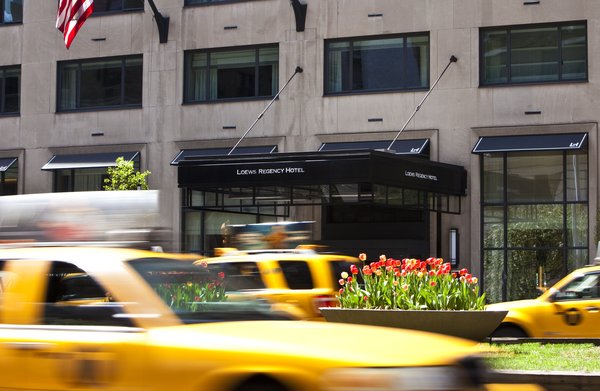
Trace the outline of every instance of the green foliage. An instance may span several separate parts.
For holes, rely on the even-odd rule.
[[[483,355],[491,369],[501,370],[558,371],[600,372],[600,347],[587,343],[571,343],[567,344],[549,343],[545,344],[535,343],[522,343],[518,344],[482,344]]]
[[[377,262],[373,262],[360,269],[355,266],[350,267],[350,274],[343,272],[340,281],[341,288],[337,297],[342,308],[392,309],[415,310],[483,310],[485,305],[485,294],[479,295],[478,280],[465,269],[453,274],[449,263],[444,263],[441,258],[430,258],[425,261],[413,259],[396,260],[383,257]],[[362,285],[359,280],[363,281]]]
[[[134,169],[134,161],[127,161],[122,157],[118,157],[116,160],[116,166],[112,167],[108,167],[107,171],[108,177],[104,181],[104,190],[135,190],[139,189],[144,190],[148,190],[147,177],[150,173],[150,171],[146,171],[142,173]]]

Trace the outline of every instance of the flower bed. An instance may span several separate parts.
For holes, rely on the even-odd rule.
[[[359,258],[366,264],[361,269],[353,265],[349,272],[343,272],[339,281],[341,287],[337,296],[341,308],[358,309],[391,309],[414,310],[483,310],[485,305],[485,294],[479,294],[478,279],[470,274],[468,270],[464,268],[457,272],[453,272],[449,263],[445,263],[442,258],[429,258],[425,261],[414,259],[406,259],[398,260],[381,255],[377,262],[367,263],[366,254],[360,254]]]

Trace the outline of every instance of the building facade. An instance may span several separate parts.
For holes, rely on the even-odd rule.
[[[4,0],[0,30],[0,191],[2,195],[61,191],[100,190],[105,170],[119,155],[134,161],[138,169],[151,171],[149,188],[161,190],[164,224],[172,230],[173,249],[208,254],[224,243],[224,231],[228,225],[281,221],[314,221],[311,240],[351,254],[359,251],[396,257],[437,255],[474,270],[492,301],[526,297],[595,256],[597,238],[598,134],[600,87],[600,3],[593,0],[291,0],[154,0],[161,17],[168,17],[168,34],[159,35],[158,20],[147,0],[95,0],[95,12],[85,23],[68,51],[56,27],[56,1]]]

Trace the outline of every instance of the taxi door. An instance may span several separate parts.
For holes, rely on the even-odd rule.
[[[554,294],[550,299],[551,303],[546,307],[545,316],[540,320],[544,326],[544,336],[553,337],[565,337],[596,338],[600,337],[600,273],[589,273],[578,276]]]
[[[6,262],[4,271],[14,277],[2,296],[2,329],[0,333],[0,384],[6,389],[33,390],[81,390],[102,388],[106,390],[127,389],[144,389],[147,385],[143,384],[144,346],[145,332],[139,328],[116,325],[108,325],[102,321],[103,306],[83,305],[83,312],[78,312],[81,306],[62,302],[50,302],[48,292],[53,282],[48,280],[59,276],[52,267],[53,262],[21,260],[17,262]],[[54,313],[47,308],[57,309]]]

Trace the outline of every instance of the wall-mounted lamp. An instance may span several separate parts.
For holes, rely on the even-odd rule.
[[[459,262],[459,235],[458,228],[451,228],[449,231],[449,254],[450,262],[452,266],[457,266]]]
[[[305,30],[305,25],[307,10],[307,0],[290,0],[295,15],[296,27],[296,32],[301,32]]]

